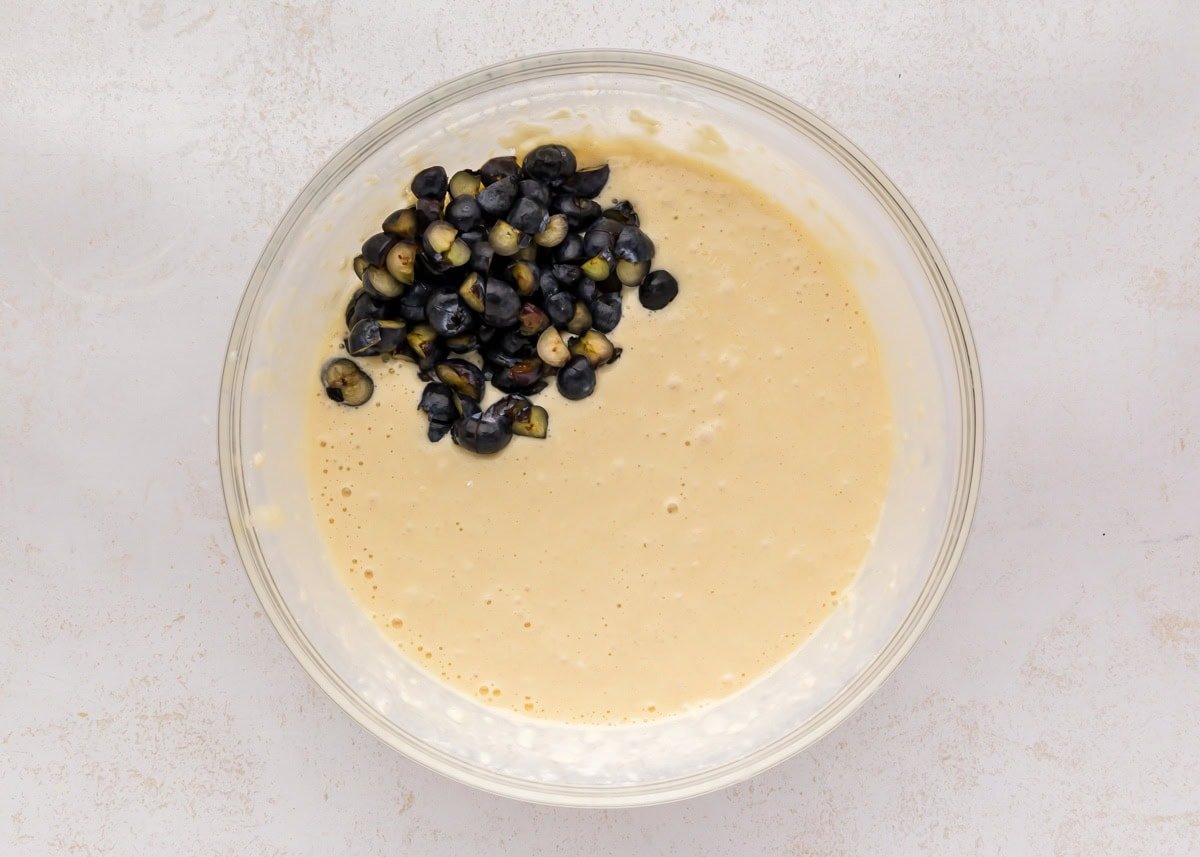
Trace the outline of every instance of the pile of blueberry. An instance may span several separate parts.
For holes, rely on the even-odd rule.
[[[413,361],[427,383],[418,406],[429,418],[428,439],[438,441],[448,433],[463,448],[483,454],[499,452],[515,435],[544,438],[548,428],[547,410],[529,401],[553,379],[565,399],[584,399],[595,391],[598,367],[615,361],[622,352],[607,337],[621,321],[623,289],[636,288],[643,307],[660,310],[678,295],[678,285],[671,273],[650,269],[655,250],[632,205],[622,200],[605,209],[597,200],[609,178],[608,165],[580,170],[570,148],[552,143],[531,150],[520,164],[513,156],[492,158],[476,170],[460,170],[450,177],[440,165],[419,171],[410,185],[417,202],[386,217],[380,232],[367,239],[352,266],[362,283],[346,307],[346,349],[352,357],[391,356]],[[371,378],[355,361],[342,357],[329,361],[322,369],[322,383],[330,399],[351,406],[363,405],[374,393]],[[481,405],[487,381],[506,395],[484,410]]]

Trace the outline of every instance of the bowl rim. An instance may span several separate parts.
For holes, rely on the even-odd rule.
[[[258,259],[243,294],[230,335],[222,373],[217,427],[219,467],[228,518],[241,561],[253,588],[279,636],[317,686],[372,735],[422,766],[462,783],[506,797],[550,805],[602,808],[657,804],[701,795],[752,777],[811,746],[850,716],[897,668],[931,620],[962,557],[978,497],[983,451],[983,398],[978,357],[962,301],[942,254],[910,204],[886,175],[853,144],[819,117],[780,93],[740,75],[694,60],[659,53],[627,50],[572,50],[539,54],[494,64],[449,80],[399,105],[357,134],[331,156],[293,200]],[[918,597],[890,640],[869,665],[810,719],[779,739],[731,762],[678,778],[624,786],[537,783],[473,766],[404,732],[368,704],[329,666],[293,618],[273,580],[251,521],[242,465],[240,430],[240,394],[247,364],[249,321],[260,298],[267,271],[304,211],[351,162],[363,158],[405,127],[428,118],[450,99],[457,101],[503,85],[554,75],[612,72],[671,79],[731,97],[774,116],[810,138],[841,162],[889,213],[921,263],[940,308],[953,355],[963,423],[962,441],[949,517],[935,561]]]

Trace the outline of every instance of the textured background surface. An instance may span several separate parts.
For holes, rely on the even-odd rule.
[[[517,3],[506,0],[359,3],[353,11],[326,3],[48,4],[0,4],[0,462],[0,853],[10,855],[727,854],[1176,854],[1200,852],[1200,60],[1200,9],[1193,3],[851,3],[824,11],[778,2]],[[312,686],[264,619],[234,552],[219,493],[213,420],[225,341],[244,282],[269,232],[303,183],[340,143],[401,100],[469,68],[539,50],[592,46],[655,48],[717,63],[769,83],[815,109],[869,153],[907,194],[939,241],[963,291],[982,357],[988,408],[986,477],[973,538],[954,584],[926,635],[884,688],[827,741],[752,782],[680,805],[626,812],[561,811],[520,805],[454,785],[382,749]]]

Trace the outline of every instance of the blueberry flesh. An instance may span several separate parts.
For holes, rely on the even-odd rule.
[[[435,330],[429,324],[416,324],[408,332],[406,338],[409,349],[416,360],[419,368],[422,372],[431,372],[435,365],[443,359],[447,351],[444,341],[439,338]]]
[[[519,313],[519,331],[526,336],[534,336],[541,333],[549,324],[549,318],[543,309],[531,303],[527,302],[521,305]]]
[[[405,286],[384,268],[369,265],[365,270],[362,279],[364,290],[368,293],[380,300],[390,300],[401,296],[405,290]]]
[[[373,395],[373,381],[355,362],[346,358],[335,358],[324,365],[321,372],[321,382],[327,395],[332,401],[354,407],[363,406]]]
[[[459,358],[452,358],[435,366],[435,375],[452,390],[464,396],[477,400],[482,399],[485,381],[484,372],[477,366],[469,361]]]
[[[494,251],[501,256],[514,256],[520,251],[522,240],[528,238],[523,233],[504,220],[497,220],[489,231],[488,240]]]
[[[473,333],[469,333],[447,338],[446,343],[447,348],[451,353],[460,354],[469,354],[470,352],[478,350],[480,343],[478,337]]]
[[[663,308],[673,301],[678,294],[679,288],[676,279],[666,271],[659,270],[651,272],[639,287],[638,291],[639,299],[644,307],[651,310],[658,310]]]
[[[540,277],[540,272],[536,264],[525,261],[518,261],[509,266],[508,271],[509,278],[520,295],[528,297],[534,294],[537,290]]]
[[[526,155],[522,165],[524,172],[528,177],[545,183],[552,186],[557,186],[572,176],[576,172],[577,162],[574,153],[568,148],[560,144],[546,144],[535,148]]]
[[[460,170],[449,178],[448,189],[451,197],[455,199],[464,195],[475,196],[480,189],[480,183],[477,173],[471,170]]]
[[[622,313],[622,302],[620,293],[601,294],[591,303],[592,325],[594,329],[602,333],[608,333],[615,329],[620,322]]]
[[[569,319],[566,325],[566,329],[570,332],[578,335],[582,334],[592,326],[592,319],[589,307],[586,303],[581,300],[577,300],[574,305],[571,319]]]
[[[582,356],[575,356],[570,359],[557,375],[557,388],[563,397],[572,400],[578,400],[586,398],[592,394],[595,388],[596,380],[595,370],[586,358]]]
[[[506,177],[491,184],[478,194],[476,198],[479,205],[486,214],[494,218],[502,217],[512,208],[518,193],[516,180],[511,177]]]
[[[606,251],[603,253],[595,256],[582,263],[580,267],[586,277],[595,282],[602,282],[608,279],[612,273],[612,256]]]
[[[558,246],[568,235],[570,226],[566,216],[561,214],[555,214],[548,217],[545,227],[533,237],[538,247],[551,248]]]
[[[529,405],[528,407],[521,409],[511,421],[513,435],[539,439],[543,439],[547,436],[549,416],[545,408],[535,405]]]
[[[544,387],[545,383],[540,383],[544,369],[542,361],[535,357],[518,360],[509,366],[505,366],[493,374],[492,383],[497,389],[507,393],[525,393],[531,395]]]
[[[412,241],[419,233],[417,212],[414,207],[396,210],[383,221],[382,226],[383,231],[395,235],[400,239]]]
[[[506,447],[512,438],[511,427],[507,421],[495,415],[484,412],[461,418],[453,424],[451,431],[454,442],[464,449],[479,454],[494,454]]]
[[[447,192],[448,180],[446,170],[440,166],[433,166],[422,170],[416,174],[411,183],[411,190],[416,198],[431,198],[441,201]]]

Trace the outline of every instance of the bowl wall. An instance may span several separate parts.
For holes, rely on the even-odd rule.
[[[285,641],[317,682],[360,723],[394,748],[450,777],[506,795],[552,803],[599,806],[652,803],[697,794],[744,778],[811,744],[849,714],[890,673],[929,619],[960,555],[977,489],[981,450],[980,393],[976,359],[964,315],[944,262],[912,211],[883,175],[827,126],[779,95],[728,74],[682,60],[631,53],[569,53],[522,60],[456,80],[396,110],[354,139],[306,187],[272,237],[250,281],[233,333],[222,389],[221,464],[232,526],[250,578]],[[815,635],[786,662],[746,689],[703,710],[639,726],[587,727],[532,720],[489,708],[452,690],[409,661],[377,630],[330,566],[313,519],[303,446],[307,403],[317,376],[313,348],[354,287],[348,257],[400,201],[413,171],[430,163],[477,164],[531,133],[647,134],[647,116],[656,122],[655,139],[717,162],[788,203],[812,233],[844,259],[882,344],[895,412],[897,452],[879,531],[859,577]]]

